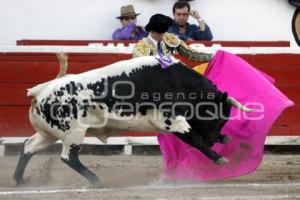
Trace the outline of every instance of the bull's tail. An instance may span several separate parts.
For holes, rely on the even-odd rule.
[[[68,58],[67,54],[61,52],[56,54],[58,61],[59,59],[60,69],[56,77],[57,78],[63,77],[66,73],[68,68]]]
[[[68,66],[68,58],[67,54],[61,52],[56,54],[57,58],[58,59],[60,68],[58,73],[56,77],[56,78],[60,78],[66,75],[66,73]],[[32,88],[28,89],[27,96],[30,97],[34,97],[46,88],[51,81],[45,83],[43,83],[36,86]]]
[[[248,108],[243,105],[234,98],[232,97],[228,97],[227,100],[227,102],[238,109],[243,111],[246,112],[253,112],[256,110]]]

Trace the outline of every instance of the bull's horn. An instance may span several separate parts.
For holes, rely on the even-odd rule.
[[[59,72],[56,77],[57,78],[59,78],[65,75],[67,71],[68,67],[68,57],[66,53],[63,53],[61,52],[56,54],[58,61],[59,59],[60,68]]]
[[[248,108],[244,106],[234,98],[232,97],[228,97],[227,100],[228,103],[232,105],[238,109],[243,111],[246,112],[254,112],[255,110]]]

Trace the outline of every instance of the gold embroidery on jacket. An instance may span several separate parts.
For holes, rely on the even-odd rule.
[[[145,39],[148,43],[150,50],[150,55],[156,55],[157,53],[157,49],[155,48],[155,44],[153,42],[150,38],[150,36],[149,36],[146,38]]]
[[[212,55],[213,54],[202,53],[204,52],[199,52],[189,47],[185,42],[181,41],[180,40],[180,44],[177,49],[177,50],[179,54],[185,57],[189,60],[199,62],[207,62],[211,59]]]
[[[172,33],[170,33],[166,32],[163,37],[163,40],[169,47],[176,48],[180,45],[180,39],[177,37],[179,36],[177,36]]]
[[[139,41],[138,42],[134,47],[133,51],[133,55],[134,59],[136,57],[149,56],[150,54],[150,46],[146,39],[145,38]]]

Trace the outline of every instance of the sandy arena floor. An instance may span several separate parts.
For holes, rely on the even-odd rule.
[[[156,156],[81,156],[81,160],[102,179],[103,184],[103,188],[99,188],[92,186],[83,178],[60,161],[59,156],[35,155],[29,164],[25,174],[26,183],[20,186],[15,186],[12,175],[19,156],[9,156],[0,158],[0,199],[10,199],[14,200],[25,199],[61,199],[65,200],[88,199],[126,199],[157,199],[161,200],[170,199],[206,199],[210,200],[227,199],[294,199],[300,199],[300,155],[265,155],[263,163],[255,173],[241,177],[215,182],[206,183],[192,182],[165,182],[160,179],[162,164],[162,156]]]

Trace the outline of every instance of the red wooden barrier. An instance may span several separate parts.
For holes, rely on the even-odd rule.
[[[24,40],[19,40],[17,41],[17,45],[23,46],[34,45],[45,45],[52,46],[50,45],[63,46],[86,46],[91,43],[102,43],[106,45],[110,43],[115,44],[122,43],[126,45],[137,42],[138,41],[130,41],[102,40],[32,40],[22,39]],[[214,44],[219,44],[225,47],[290,47],[290,42],[288,41],[204,41],[194,42],[191,43],[199,43],[209,47],[213,45]],[[191,42],[187,42],[189,45]]]
[[[30,125],[28,118],[28,110],[30,101],[26,96],[26,88],[29,88],[38,83],[44,82],[53,79],[56,75],[58,71],[58,63],[55,54],[49,53],[2,53],[0,56],[0,89],[1,93],[0,98],[0,136],[26,136],[31,135],[34,131]],[[276,79],[276,85],[289,97],[295,102],[296,106],[290,108],[285,111],[272,128],[270,134],[273,135],[300,135],[300,103],[300,55],[292,54],[263,54],[261,55],[239,55],[253,65]],[[99,54],[73,53],[69,55],[69,68],[68,73],[79,73],[88,70],[104,66],[120,60],[128,59],[132,55],[124,54]],[[140,136],[153,135],[153,133],[134,133],[124,133],[121,135]],[[187,62],[192,66],[199,63]]]

